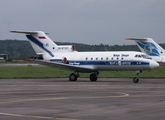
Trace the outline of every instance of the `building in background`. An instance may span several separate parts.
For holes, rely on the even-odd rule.
[[[0,61],[8,61],[8,55],[6,54],[0,54]]]

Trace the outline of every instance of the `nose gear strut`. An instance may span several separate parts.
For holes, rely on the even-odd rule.
[[[140,82],[139,81],[139,73],[143,72],[140,70],[141,71],[136,71],[136,73],[137,77],[133,78],[133,82],[136,83]]]

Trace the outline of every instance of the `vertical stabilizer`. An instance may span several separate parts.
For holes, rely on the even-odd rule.
[[[57,47],[57,45],[42,31],[12,31],[10,32],[19,33],[25,33],[27,38],[29,39],[30,43],[35,51],[37,55],[42,55],[42,56],[45,60],[49,60],[52,57],[54,57],[54,52],[56,51]]]

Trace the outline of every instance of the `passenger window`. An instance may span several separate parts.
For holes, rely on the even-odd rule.
[[[123,56],[121,59],[123,60]]]
[[[103,58],[100,59],[103,60]]]
[[[95,59],[98,60],[98,58]]]
[[[119,59],[117,56],[117,61]]]
[[[113,57],[110,59],[113,60]]]
[[[139,58],[141,58],[141,55],[138,55]]]
[[[135,55],[135,57],[138,57],[138,55]]]
[[[108,57],[105,59],[108,60]]]
[[[86,60],[88,60],[88,57],[86,57]]]
[[[93,58],[90,59],[93,60]]]

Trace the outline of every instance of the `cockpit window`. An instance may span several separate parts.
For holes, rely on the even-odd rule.
[[[135,55],[136,58],[147,58],[147,56],[142,54],[140,55]]]
[[[139,58],[141,58],[141,55],[138,55]]]
[[[135,55],[135,57],[138,57],[138,55]]]
[[[146,55],[140,55],[144,58],[147,58]]]

